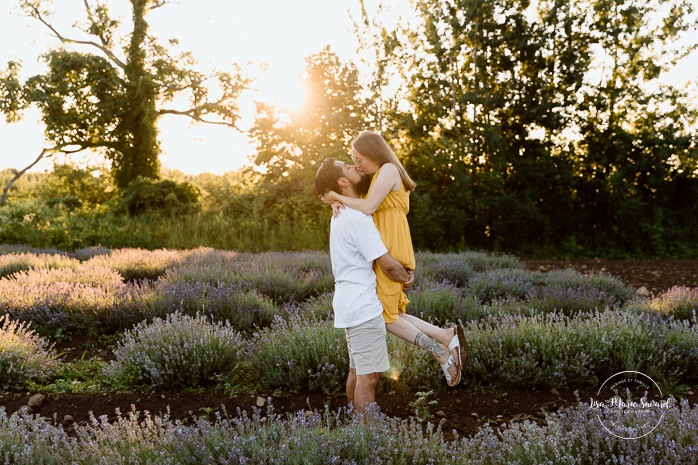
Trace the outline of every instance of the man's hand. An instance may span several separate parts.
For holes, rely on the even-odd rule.
[[[386,252],[383,256],[379,257],[376,261],[383,271],[394,281],[401,283],[414,282],[414,277],[410,277],[409,273],[402,264]]]
[[[403,283],[403,290],[406,291],[410,289],[414,282],[414,272],[410,270],[406,270],[409,276],[409,280]]]

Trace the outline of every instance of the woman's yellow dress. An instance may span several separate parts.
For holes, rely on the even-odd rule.
[[[384,244],[392,256],[410,270],[414,270],[416,265],[413,247],[407,217],[409,210],[409,192],[403,185],[400,191],[391,191],[381,203],[373,214],[373,218]],[[383,316],[386,323],[391,323],[397,320],[399,313],[404,313],[409,301],[402,288],[402,284],[391,280],[378,265],[373,265],[377,278],[377,292],[383,306]],[[374,174],[371,184],[371,189],[378,174],[379,170]]]

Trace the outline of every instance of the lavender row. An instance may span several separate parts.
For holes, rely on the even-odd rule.
[[[72,463],[78,465],[131,463],[139,464],[263,463],[272,464],[353,464],[358,463],[411,464],[416,463],[493,465],[519,463],[552,463],[569,465],[599,463],[675,465],[681,463],[694,463],[698,450],[698,407],[691,408],[686,401],[661,413],[662,418],[627,418],[629,424],[660,420],[662,426],[636,440],[625,440],[608,433],[602,423],[615,413],[605,409],[593,409],[584,403],[561,414],[548,415],[546,425],[526,422],[496,429],[485,427],[472,437],[446,440],[441,430],[430,425],[424,430],[418,421],[393,419],[376,412],[373,422],[367,424],[341,410],[307,414],[301,411],[294,415],[280,416],[270,408],[265,411],[256,410],[251,417],[243,414],[235,417],[221,416],[214,422],[200,419],[190,425],[171,420],[166,416],[152,416],[134,411],[118,415],[117,421],[109,422],[106,417],[94,418],[90,424],[78,426],[70,433],[38,416],[9,415],[0,406],[0,458],[5,463],[20,465]]]

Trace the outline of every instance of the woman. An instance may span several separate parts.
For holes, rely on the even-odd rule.
[[[372,131],[363,131],[352,143],[352,158],[358,171],[363,174],[372,176],[371,185],[365,198],[360,199],[343,196],[331,191],[322,198],[325,203],[332,204],[336,215],[343,205],[373,216],[374,221],[390,254],[411,271],[415,269],[416,264],[407,217],[409,209],[409,193],[416,187],[414,182],[382,136]],[[409,301],[403,290],[402,284],[391,280],[379,267],[374,266],[377,278],[377,293],[383,305],[383,316],[389,332],[428,351],[440,363],[448,385],[454,387],[460,382],[462,370],[460,341],[465,341],[460,326],[453,328],[439,328],[404,312]]]

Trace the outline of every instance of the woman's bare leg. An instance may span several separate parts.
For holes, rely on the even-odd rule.
[[[440,342],[447,347],[455,334],[454,328],[440,328],[412,315],[401,313],[397,317],[405,320],[424,333],[431,338]]]
[[[406,341],[416,345],[426,351],[442,365],[446,363],[450,355],[448,348],[448,343],[444,344],[430,337],[423,331],[411,323],[407,319],[399,318],[394,322],[385,324],[387,331]],[[457,378],[459,367],[453,364],[448,370],[452,380]]]

